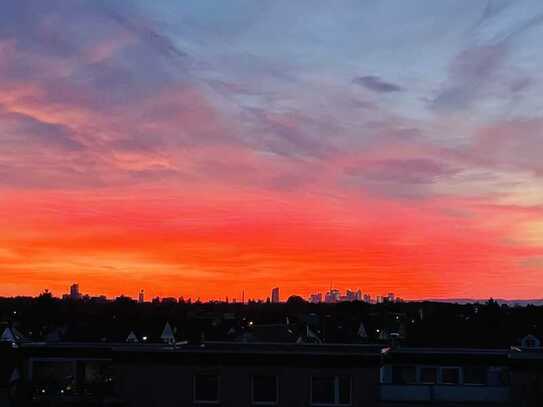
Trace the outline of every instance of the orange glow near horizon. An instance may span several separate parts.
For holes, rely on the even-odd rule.
[[[532,288],[529,283],[534,276],[526,266],[523,277],[516,275],[515,257],[538,252],[536,248],[510,247],[500,243],[494,234],[503,232],[500,225],[485,230],[468,219],[448,217],[440,213],[440,201],[411,207],[368,199],[345,203],[336,198],[316,200],[309,194],[292,193],[290,203],[284,196],[263,198],[255,192],[229,196],[226,189],[217,188],[207,205],[191,203],[205,200],[203,195],[183,193],[175,194],[150,188],[146,190],[104,191],[93,196],[87,190],[74,193],[55,192],[6,194],[0,208],[1,250],[0,254],[2,295],[35,295],[47,288],[57,295],[67,292],[69,283],[78,282],[85,293],[113,297],[122,294],[135,297],[142,288],[148,297],[163,296],[208,299],[239,298],[243,289],[246,298],[266,298],[273,286],[280,286],[283,298],[293,294],[307,296],[313,292],[326,291],[330,284],[342,289],[359,288],[373,296],[394,292],[403,298],[488,297],[537,297],[537,287]],[[492,214],[493,208],[483,210]]]

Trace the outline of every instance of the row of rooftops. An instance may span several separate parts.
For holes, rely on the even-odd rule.
[[[186,360],[197,360],[200,356],[211,362],[213,358],[220,359],[226,363],[236,363],[236,357],[241,361],[247,361],[251,356],[257,361],[269,363],[275,358],[282,363],[291,363],[290,359],[307,362],[311,358],[319,357],[345,365],[386,363],[391,360],[395,363],[431,363],[435,362],[503,364],[526,363],[536,364],[543,361],[543,347],[514,347],[499,349],[459,348],[428,348],[393,346],[389,344],[354,344],[263,342],[236,342],[228,341],[176,342],[173,334],[167,335],[171,329],[167,323],[163,335],[167,339],[162,342],[45,342],[31,341],[22,337],[16,330],[7,328],[0,339],[4,343],[11,342],[18,350],[20,354],[31,357],[96,357],[127,362],[141,360],[165,359],[172,358],[177,361]]]
[[[107,353],[112,355],[120,353],[171,353],[220,354],[249,354],[272,355],[306,354],[318,356],[320,355],[368,357],[392,357],[409,359],[413,357],[420,359],[432,358],[485,359],[543,359],[543,348],[526,348],[512,347],[508,349],[449,348],[392,347],[379,344],[311,344],[265,343],[214,342],[210,341],[199,344],[190,344],[186,342],[180,342],[176,344],[142,343],[60,342],[55,343],[39,342],[29,342],[17,344],[18,348],[24,353],[33,354],[47,352],[54,354],[58,354],[63,352],[74,353],[80,352]]]

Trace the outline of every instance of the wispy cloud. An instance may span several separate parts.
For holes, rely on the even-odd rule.
[[[360,85],[374,92],[380,93],[384,93],[397,92],[403,91],[402,87],[396,84],[382,80],[379,76],[370,75],[368,76],[360,76],[353,79],[353,83]]]

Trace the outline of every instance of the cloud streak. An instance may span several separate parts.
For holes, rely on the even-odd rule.
[[[383,80],[377,76],[371,75],[363,76],[357,77],[353,79],[353,83],[364,87],[374,92],[381,93],[386,93],[397,92],[404,91],[402,87],[393,83],[387,82]]]

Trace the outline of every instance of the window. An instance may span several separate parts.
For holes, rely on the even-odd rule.
[[[508,369],[504,367],[499,367],[493,366],[488,368],[488,385],[493,386],[505,386],[510,385],[510,373]]]
[[[420,370],[420,382],[423,384],[433,384],[437,383],[437,368],[433,367],[421,367]]]
[[[342,405],[349,405],[351,402],[351,380],[350,376],[336,376],[322,377],[316,376],[318,377],[312,377],[311,388],[311,402],[313,406]]]
[[[473,366],[468,366],[463,369],[464,384],[477,385],[485,385],[487,382],[487,369],[483,367]]]
[[[441,369],[442,377],[442,383],[445,384],[459,384],[459,376],[460,369],[457,367],[445,367]]]
[[[277,404],[278,400],[278,381],[276,376],[252,376],[252,402],[255,404]]]
[[[417,384],[417,370],[415,366],[393,366],[392,377],[394,384]]]
[[[32,365],[32,380],[35,387],[35,391],[42,395],[49,394],[62,395],[71,391],[75,386],[75,363],[72,361],[34,361]]]
[[[219,376],[212,374],[199,374],[194,376],[194,402],[205,403],[219,403]]]
[[[82,390],[86,393],[93,394],[112,394],[114,389],[114,383],[115,375],[110,362],[101,360],[92,360],[88,361],[82,361],[77,364],[78,372],[78,381]]]

